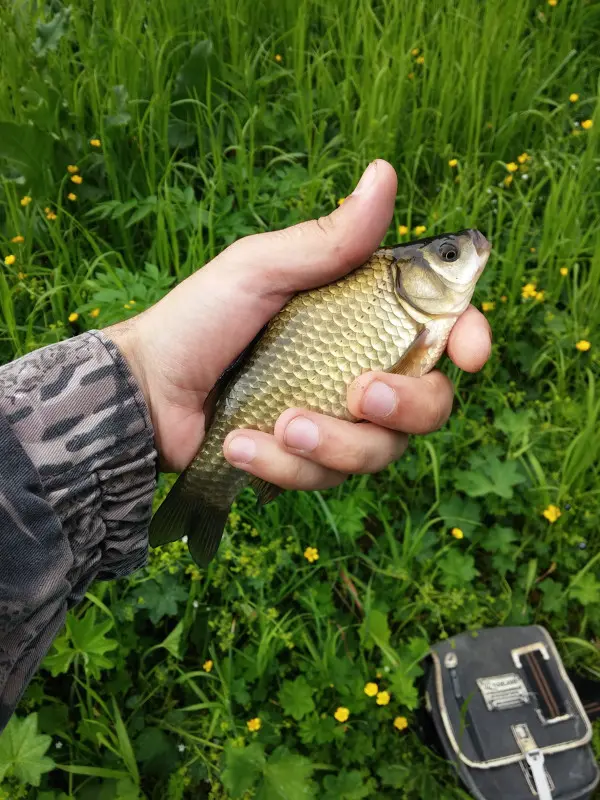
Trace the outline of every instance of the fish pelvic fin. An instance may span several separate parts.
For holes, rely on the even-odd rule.
[[[256,494],[259,504],[263,505],[273,501],[275,499],[284,491],[280,487],[254,476],[250,478],[249,483]]]
[[[156,511],[150,524],[149,533],[150,546],[156,547],[188,537],[188,548],[193,559],[198,566],[206,567],[218,550],[231,507],[225,509],[212,506],[201,497],[191,497],[183,492],[183,473],[177,480],[167,496]]]

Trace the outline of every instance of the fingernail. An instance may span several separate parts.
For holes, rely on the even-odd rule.
[[[376,177],[377,161],[372,161],[363,173],[363,174],[352,194],[353,195],[357,195],[368,191],[374,182]]]
[[[284,435],[284,441],[286,446],[296,450],[307,452],[313,451],[319,443],[319,432],[315,423],[304,417],[296,417],[287,425]]]
[[[227,455],[229,459],[238,463],[250,463],[256,455],[256,442],[251,438],[244,436],[237,436],[230,441],[227,450]]]
[[[374,381],[368,387],[363,398],[361,407],[364,414],[369,417],[385,417],[390,415],[393,411],[396,405],[396,396],[394,391],[387,385],[379,381]]]

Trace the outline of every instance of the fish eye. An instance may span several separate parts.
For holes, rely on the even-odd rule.
[[[459,251],[458,247],[455,243],[446,241],[441,244],[439,248],[439,253],[442,259],[446,262],[452,262],[456,261],[459,256]]]

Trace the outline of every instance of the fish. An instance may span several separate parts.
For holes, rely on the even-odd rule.
[[[233,501],[244,488],[251,485],[261,505],[273,501],[283,490],[231,465],[223,455],[223,441],[231,430],[252,429],[272,433],[278,417],[289,407],[298,407],[360,424],[347,408],[347,387],[362,374],[372,370],[419,377],[430,371],[443,354],[452,328],[470,303],[477,282],[488,260],[492,245],[478,229],[467,229],[395,245],[378,247],[367,261],[331,283],[295,294],[221,376],[209,399],[212,409],[207,416],[205,436],[194,458],[184,469],[153,516],[149,531],[150,546],[156,547],[187,537],[188,549],[196,565],[206,568],[218,551]]]

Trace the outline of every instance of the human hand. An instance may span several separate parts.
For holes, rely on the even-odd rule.
[[[378,159],[367,168],[353,194],[329,215],[274,232],[262,233],[240,239],[139,316],[105,330],[126,358],[144,394],[151,414],[162,469],[180,472],[192,461],[205,435],[205,400],[222,372],[297,291],[322,285],[338,278],[366,260],[380,244],[391,222],[397,186],[396,173],[388,163]],[[444,425],[452,410],[453,386],[438,369],[418,379],[384,373],[366,373],[349,386],[348,406],[352,415],[366,421],[359,425],[300,409],[288,409],[279,417],[273,435],[251,430],[230,432],[224,443],[224,456],[235,466],[285,489],[317,489],[338,485],[351,473],[378,472],[405,451],[409,434],[426,434]],[[448,341],[447,354],[460,369],[472,372],[482,369],[491,351],[491,332],[485,317],[472,306],[458,320]],[[238,447],[240,432],[246,441]]]

